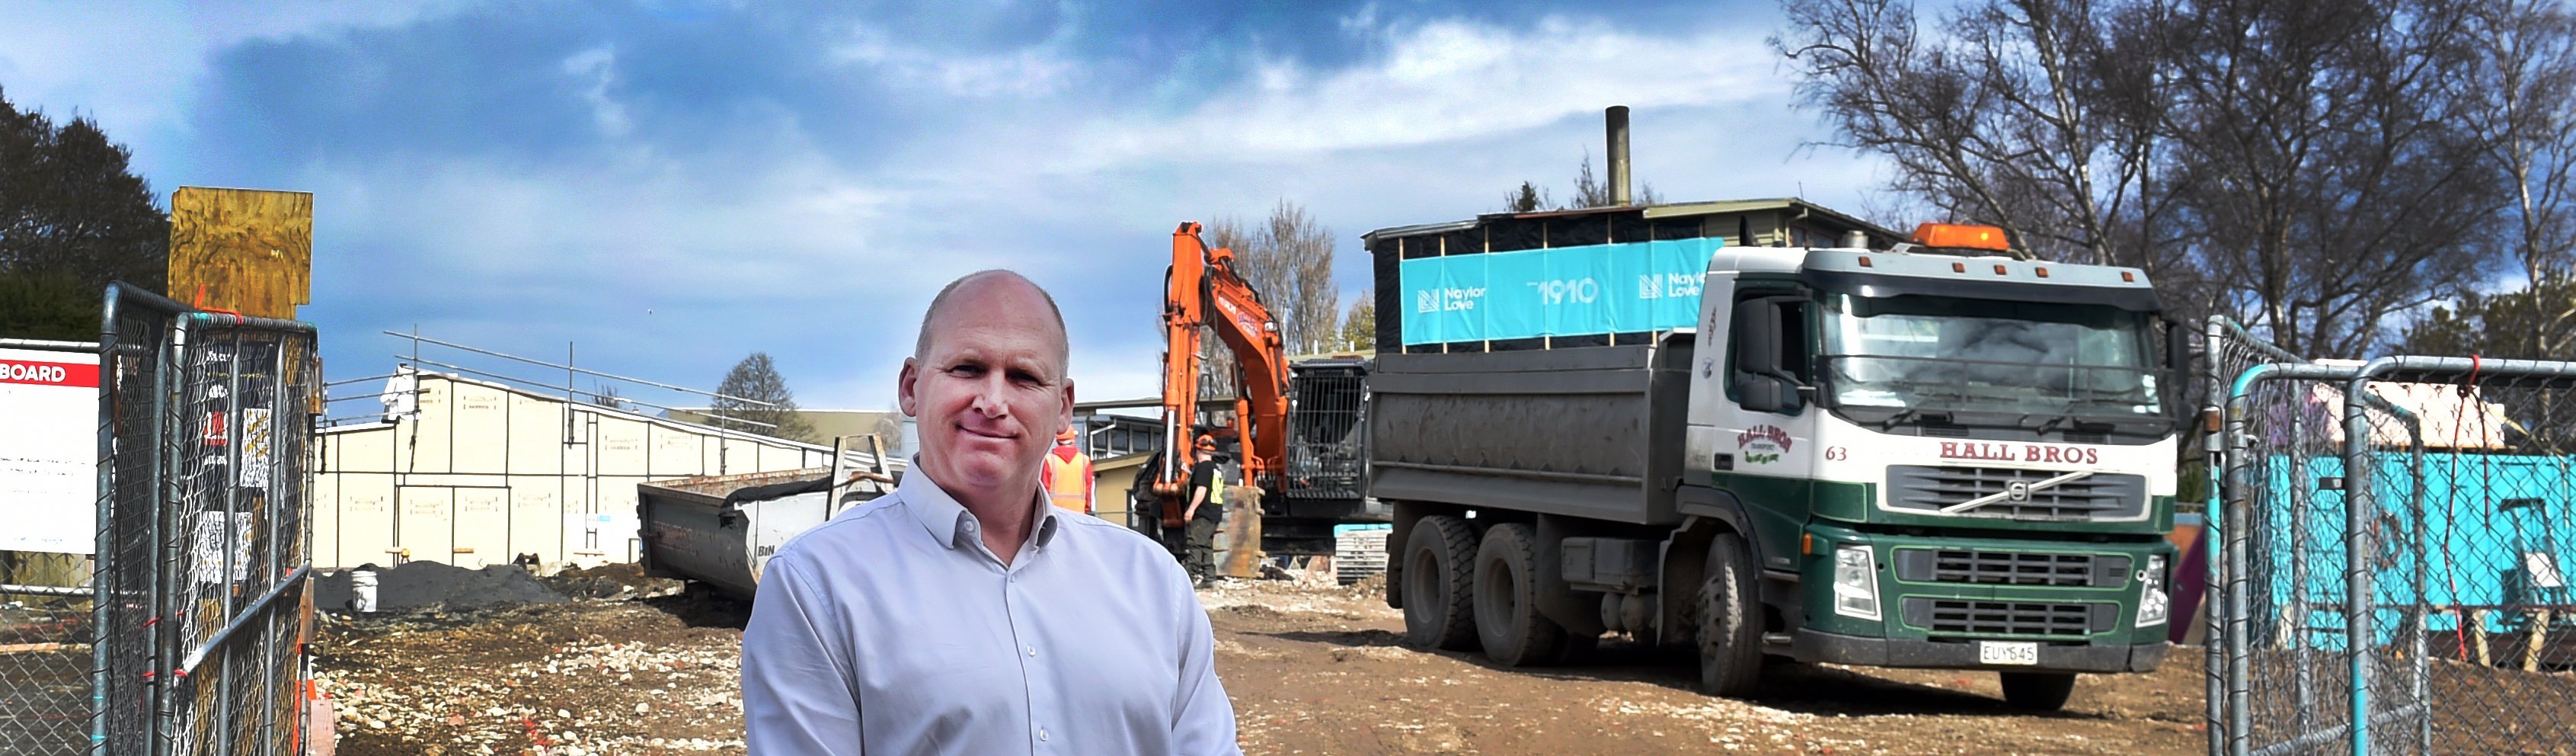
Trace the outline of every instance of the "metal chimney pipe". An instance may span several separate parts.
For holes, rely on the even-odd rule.
[[[1605,109],[1608,162],[1608,181],[1613,205],[1624,206],[1631,204],[1629,107],[1622,105],[1613,105]]]

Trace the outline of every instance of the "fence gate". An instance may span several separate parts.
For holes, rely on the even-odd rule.
[[[304,592],[307,577],[309,445],[319,382],[313,329],[307,324],[196,311],[120,283],[109,289],[101,343],[100,482],[95,659],[98,672],[93,753],[112,755],[287,754],[301,750]]]
[[[2301,753],[2428,754],[2562,753],[2576,743],[2576,644],[2566,572],[2576,539],[2568,518],[2576,489],[2576,363],[2419,356],[2324,364],[2297,359],[2221,320],[2209,329],[2214,401],[2225,402],[2224,427],[2209,449],[2221,479],[2212,580],[2217,591],[2211,636],[2211,751],[2248,756]]]

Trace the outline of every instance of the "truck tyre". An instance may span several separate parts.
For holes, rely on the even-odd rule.
[[[1555,663],[1565,646],[1565,631],[1554,622],[1540,614],[1536,598],[1536,537],[1528,524],[1509,523],[1491,526],[1485,534],[1475,560],[1474,583],[1474,612],[1476,632],[1489,659],[1511,668]]]
[[[1740,537],[1732,533],[1718,533],[1710,544],[1698,602],[1697,634],[1701,689],[1708,694],[1727,697],[1744,697],[1755,691],[1762,667],[1760,613],[1753,575],[1754,565]]]
[[[2005,700],[2011,707],[2029,711],[2056,711],[2062,709],[2070,696],[2076,680],[2076,673],[2036,672],[2000,672],[1999,677]]]
[[[1467,651],[1476,640],[1471,598],[1473,587],[1471,567],[1478,548],[1473,530],[1464,520],[1453,516],[1436,515],[1420,518],[1412,528],[1404,550],[1403,605],[1407,638],[1415,647]]]

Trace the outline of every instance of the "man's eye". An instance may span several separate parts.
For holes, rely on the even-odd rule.
[[[1042,380],[1030,372],[1014,370],[1009,372],[1008,376],[1013,382],[1022,384],[1033,385],[1042,383]]]
[[[962,364],[951,367],[949,372],[956,375],[967,377],[973,377],[983,375],[986,370],[980,365]]]

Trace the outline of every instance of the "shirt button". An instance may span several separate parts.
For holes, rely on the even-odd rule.
[[[1033,646],[1024,647],[1027,656],[1034,658],[1037,654],[1037,653]]]
[[[1049,734],[1047,730],[1041,727],[1038,732],[1038,737],[1040,741],[1044,742],[1049,740]]]

